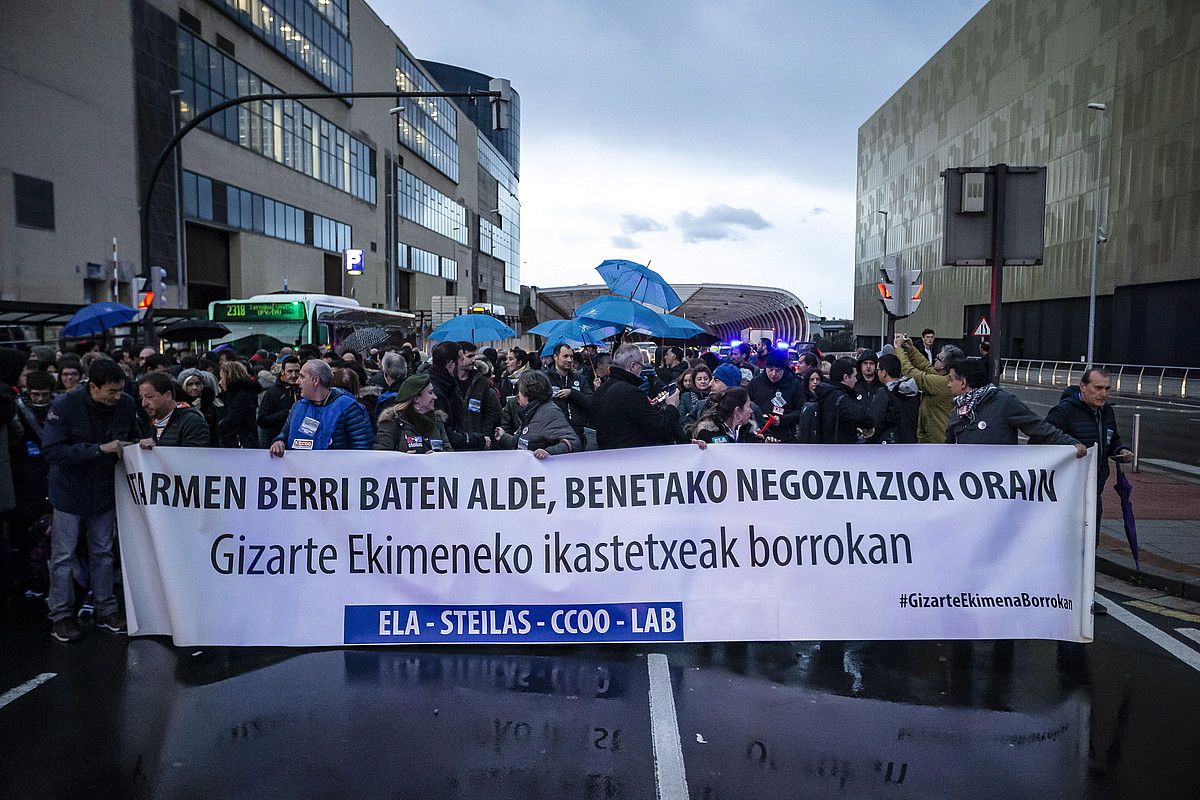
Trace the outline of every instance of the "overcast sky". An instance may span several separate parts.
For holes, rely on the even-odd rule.
[[[522,283],[545,286],[601,282],[593,267],[608,257],[648,263],[673,282],[720,282],[778,286],[795,292],[813,313],[848,317],[852,311],[857,130],[859,126],[985,4],[985,0],[799,0],[759,3],[688,3],[663,0],[575,2],[568,0],[456,0],[372,0],[371,5],[418,58],[447,62],[511,80],[522,101],[521,204]]]

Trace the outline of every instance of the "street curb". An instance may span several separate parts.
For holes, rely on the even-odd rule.
[[[1140,571],[1135,566],[1131,557],[1098,548],[1096,555],[1096,570],[1101,573],[1124,580],[1130,583],[1156,589],[1181,598],[1200,601],[1200,578],[1167,571],[1151,566],[1143,566]]]

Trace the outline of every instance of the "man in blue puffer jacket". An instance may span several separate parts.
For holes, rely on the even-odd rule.
[[[332,386],[332,370],[326,362],[314,358],[303,364],[299,379],[301,396],[292,407],[286,422],[269,449],[272,456],[282,457],[287,450],[370,450],[374,440],[374,433],[367,410],[351,395],[343,389]]]

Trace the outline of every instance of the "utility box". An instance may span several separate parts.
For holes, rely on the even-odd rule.
[[[992,264],[994,227],[997,216],[996,199],[998,166],[949,168],[943,172],[944,186],[943,265],[983,265]],[[1003,166],[1004,170],[1004,204],[1000,234],[1004,263],[1008,265],[1043,264],[1046,184],[1046,167]]]

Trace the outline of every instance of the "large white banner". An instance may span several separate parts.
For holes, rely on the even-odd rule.
[[[260,451],[128,447],[116,479],[123,574],[130,634],[171,636],[177,645],[287,645],[937,639],[1018,639],[1091,640],[1096,491],[1094,455],[1076,460],[1074,448],[1049,446],[883,446],[717,445],[702,451],[689,445],[579,454],[537,460],[527,451],[418,455],[366,452],[290,452],[280,460]]]

